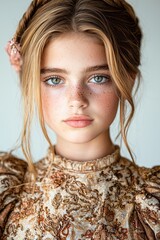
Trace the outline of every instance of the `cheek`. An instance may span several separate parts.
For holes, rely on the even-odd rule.
[[[111,117],[111,118],[115,116],[117,112],[119,100],[115,92],[114,91],[110,91],[106,92],[104,91],[99,97],[98,96],[96,102],[98,103],[96,104],[99,109],[101,112],[103,116],[107,116],[107,118],[109,114]]]
[[[113,84],[110,83],[110,84],[104,87],[105,86],[100,86],[97,88],[93,88],[91,92],[90,90],[90,97],[94,99],[95,103],[95,104],[104,109],[112,109],[116,111],[119,100],[118,96],[116,92],[116,90],[113,85]]]
[[[99,101],[100,106],[104,107],[102,108],[106,108],[113,109],[114,107],[116,108],[118,104],[118,100],[119,101],[117,96],[115,92],[114,91],[106,92],[105,91],[98,97],[97,98],[98,103]]]
[[[56,107],[58,104],[60,98],[59,98],[53,94],[53,91],[49,91],[44,87],[42,87],[41,92],[42,104],[42,108],[44,119],[46,122],[50,122],[51,121],[53,116],[56,116],[56,112],[58,112],[58,108],[57,110]]]

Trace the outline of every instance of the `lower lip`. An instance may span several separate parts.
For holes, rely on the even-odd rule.
[[[77,121],[73,120],[68,120],[70,121],[65,121],[66,124],[72,127],[77,128],[81,128],[86,127],[90,125],[91,125],[91,124],[93,120],[75,120]]]

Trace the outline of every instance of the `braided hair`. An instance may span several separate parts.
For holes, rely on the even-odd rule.
[[[19,23],[16,31],[14,37],[15,41],[19,43],[22,35],[23,35],[24,31],[26,30],[28,26],[30,21],[38,9],[48,1],[46,0],[33,0],[27,10],[22,17]]]

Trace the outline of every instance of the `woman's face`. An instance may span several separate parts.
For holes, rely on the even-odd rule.
[[[56,133],[58,141],[77,143],[85,143],[101,137],[108,134],[109,127],[114,119],[116,115],[118,104],[118,98],[116,94],[114,86],[111,79],[110,73],[108,69],[105,51],[103,44],[96,38],[83,33],[67,33],[69,34],[64,34],[52,41],[47,45],[42,56],[41,71],[41,88],[43,112],[45,121],[52,130]]]

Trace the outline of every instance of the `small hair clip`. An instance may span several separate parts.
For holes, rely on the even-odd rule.
[[[13,67],[16,71],[16,72],[20,72],[22,64],[22,59],[20,51],[21,49],[20,44],[16,42],[14,38],[10,41],[9,41],[5,49],[6,51],[9,56],[10,62]]]

